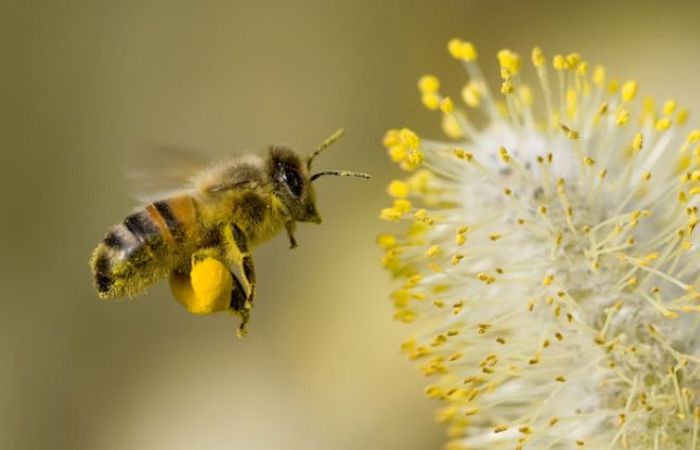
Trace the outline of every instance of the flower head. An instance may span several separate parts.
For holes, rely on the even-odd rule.
[[[396,319],[412,325],[413,334],[401,347],[431,381],[424,393],[442,404],[437,418],[449,424],[450,449],[548,448],[694,448],[700,440],[700,360],[698,348],[700,260],[694,233],[700,189],[700,130],[684,131],[688,112],[671,99],[658,106],[651,98],[640,98],[637,82],[608,79],[604,67],[593,68],[576,53],[554,56],[550,63],[538,47],[530,54],[538,87],[525,83],[523,57],[510,50],[499,51],[500,93],[492,93],[477,64],[477,52],[473,44],[456,39],[448,43],[449,54],[464,64],[469,77],[460,94],[465,107],[441,92],[438,78],[428,74],[417,83],[424,106],[439,113],[449,141],[428,140],[407,129],[388,131],[384,139],[390,158],[410,173],[405,179],[393,181],[387,189],[394,203],[380,212],[383,219],[404,223],[396,233],[381,235],[378,242],[386,251],[382,264],[403,283],[392,293]]]

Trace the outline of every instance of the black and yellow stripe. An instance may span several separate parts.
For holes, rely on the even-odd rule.
[[[177,246],[182,244],[192,232],[192,228],[196,225],[197,211],[195,200],[187,195],[155,202],[126,217],[123,222],[111,228],[103,240],[94,251],[91,260],[95,286],[100,297],[105,298],[136,295],[154,282],[168,274],[177,259],[173,256],[183,252],[178,251]]]

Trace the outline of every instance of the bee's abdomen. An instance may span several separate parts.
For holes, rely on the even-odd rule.
[[[126,217],[123,222],[112,227],[93,253],[91,260],[91,266],[94,276],[94,283],[100,297],[105,298],[136,295],[154,282],[168,274],[172,267],[184,253],[182,245],[196,222],[196,205],[190,196],[181,196],[156,202]]]

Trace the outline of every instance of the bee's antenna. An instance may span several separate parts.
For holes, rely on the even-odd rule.
[[[317,173],[311,176],[309,180],[313,182],[316,179],[322,176],[328,175],[339,176],[349,176],[362,178],[369,179],[370,175],[365,173],[348,171],[336,170],[330,171],[325,171]]]
[[[318,148],[312,154],[308,156],[307,161],[307,169],[311,170],[311,166],[313,159],[321,153],[329,146],[339,139],[345,134],[345,130],[341,128],[336,130],[332,135],[322,142]]]

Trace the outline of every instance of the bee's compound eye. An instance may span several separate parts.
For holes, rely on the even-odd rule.
[[[290,191],[295,197],[299,197],[302,192],[303,185],[301,177],[296,169],[291,167],[286,167],[284,171],[284,182],[288,187]]]

